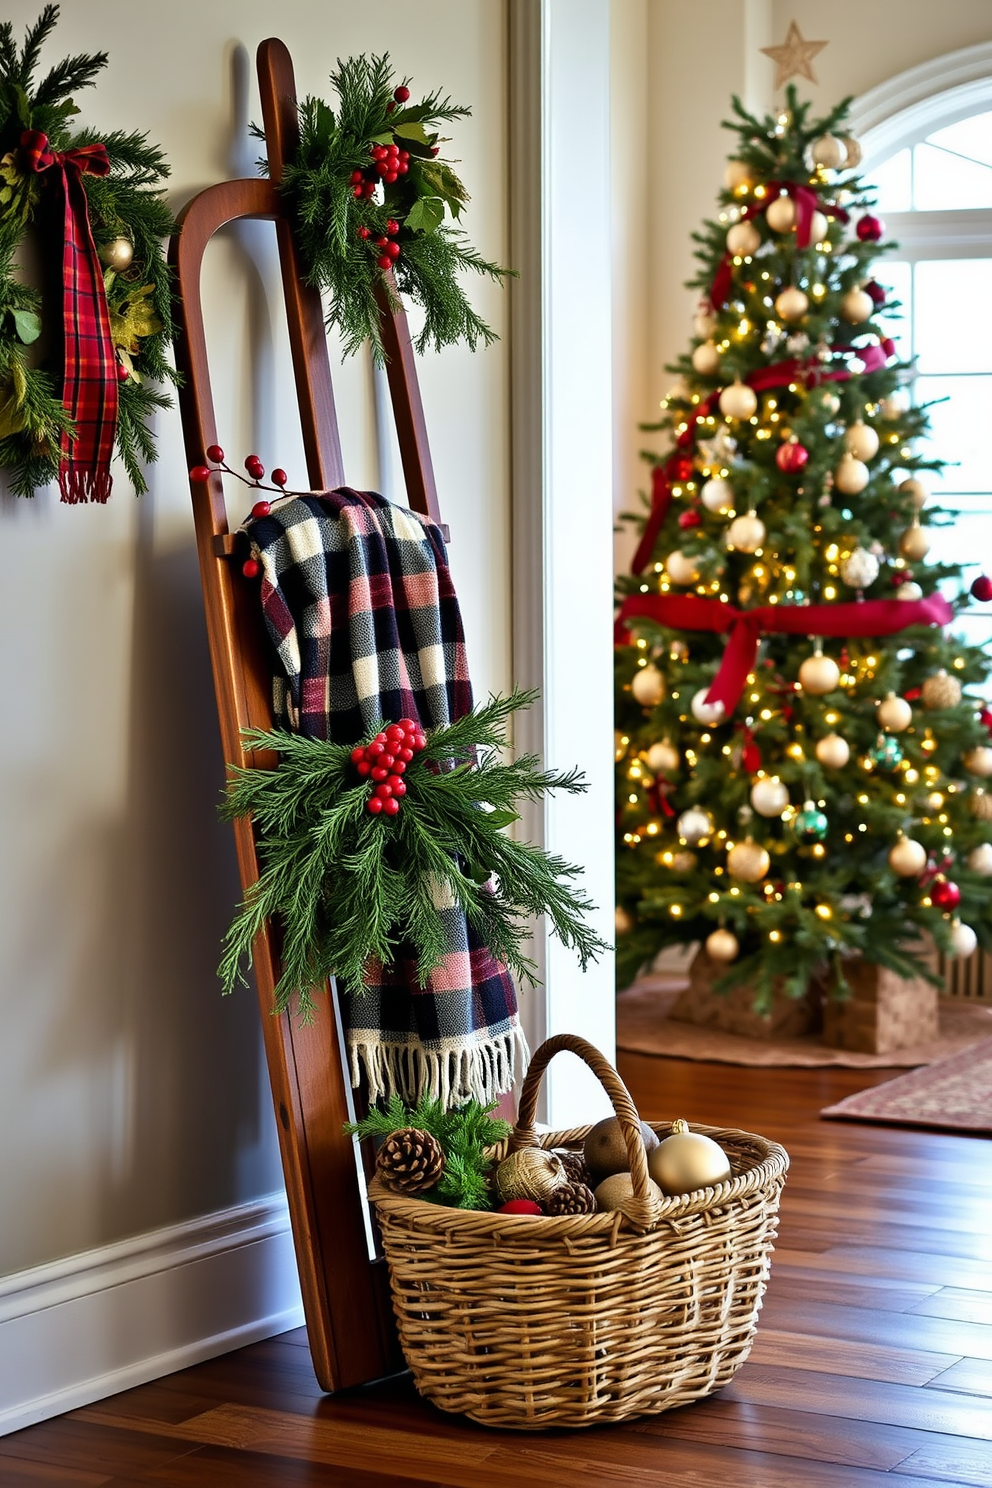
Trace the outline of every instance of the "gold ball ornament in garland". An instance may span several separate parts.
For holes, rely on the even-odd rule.
[[[648,1158],[649,1174],[667,1196],[677,1196],[694,1192],[702,1188],[711,1187],[730,1180],[732,1173],[729,1159],[718,1143],[704,1134],[692,1132],[685,1121],[677,1120],[672,1125],[672,1134],[661,1141]]]
[[[901,732],[908,728],[912,722],[913,716],[911,705],[903,698],[891,692],[877,705],[876,717],[880,727],[891,732]]]
[[[736,159],[729,159],[726,164],[724,172],[724,183],[727,190],[736,191],[750,186],[753,178],[752,167],[743,161]]]
[[[634,927],[634,919],[622,905],[615,906],[615,934],[622,935],[629,933]]]
[[[921,586],[914,581],[906,581],[900,585],[896,590],[895,597],[900,600],[916,601],[923,597],[923,592]]]
[[[766,211],[766,220],[770,229],[775,232],[782,234],[792,231],[796,223],[796,211],[795,204],[791,197],[783,194],[778,196],[770,202]]]
[[[827,133],[814,140],[810,147],[810,158],[813,164],[832,170],[840,170],[847,162],[847,151],[844,141],[840,137]]]
[[[513,1199],[529,1199],[541,1203],[547,1200],[554,1190],[569,1182],[568,1176],[561,1160],[555,1153],[539,1148],[525,1147],[506,1156],[498,1165],[493,1176],[493,1187],[501,1204]]]
[[[754,255],[761,246],[761,237],[755,226],[748,220],[733,225],[728,231],[726,241],[728,251],[733,255],[741,257],[749,257]]]
[[[705,946],[707,953],[712,960],[727,964],[732,963],[740,953],[740,944],[736,936],[730,931],[722,927],[711,932],[706,939]]]
[[[731,877],[741,882],[756,883],[766,876],[770,867],[770,858],[768,852],[749,837],[742,842],[735,844],[728,854],[727,861],[727,870]]]
[[[133,244],[127,238],[119,237],[99,246],[98,256],[102,264],[116,273],[122,273],[129,268],[133,260],[134,252]]]
[[[716,321],[714,316],[706,310],[701,310],[693,317],[693,326],[694,334],[703,339],[711,338],[716,328]]]
[[[629,1172],[629,1156],[622,1126],[617,1116],[610,1116],[595,1124],[586,1135],[583,1147],[583,1154],[594,1187],[609,1175]],[[658,1139],[652,1128],[642,1121],[639,1125],[645,1152],[649,1154],[658,1144]]]
[[[958,679],[942,669],[924,680],[921,690],[921,699],[928,710],[940,710],[957,706],[962,700],[962,687]]]
[[[968,805],[971,815],[977,820],[985,822],[992,822],[992,796],[981,788],[976,788],[970,792],[968,799]]]
[[[931,540],[928,532],[918,522],[914,522],[902,535],[899,544],[899,551],[903,557],[912,561],[922,560],[930,550]]]
[[[840,315],[850,324],[862,324],[870,319],[874,310],[874,303],[869,294],[861,288],[852,288],[842,297],[840,305]]]
[[[817,653],[803,660],[798,672],[798,680],[803,691],[814,696],[824,695],[835,690],[839,686],[840,670],[837,664],[832,658],[821,653]]]
[[[917,877],[924,871],[927,861],[927,850],[918,842],[902,834],[889,851],[888,864],[899,877]]]
[[[660,671],[651,663],[635,672],[631,682],[631,690],[635,699],[644,707],[655,707],[661,701],[665,694],[664,679]]]
[[[757,411],[757,397],[751,387],[739,380],[735,381],[723,389],[719,398],[719,408],[724,417],[742,420],[750,419]]]
[[[901,482],[898,488],[899,493],[908,499],[913,507],[917,510],[922,510],[929,498],[929,492],[917,478],[911,477]]]
[[[840,735],[832,733],[818,740],[815,747],[815,754],[819,763],[827,768],[836,769],[844,767],[850,759],[850,747],[847,741]]]
[[[857,139],[848,134],[839,136],[846,152],[845,168],[849,170],[855,170],[863,158],[863,150]]]
[[[633,1198],[633,1183],[629,1171],[614,1173],[600,1182],[593,1192],[597,1210],[605,1212],[611,1212],[621,1208]],[[665,1195],[656,1183],[650,1177],[647,1182],[647,1192],[660,1202],[664,1200]]]
[[[712,341],[704,341],[695,347],[691,355],[691,362],[694,370],[701,376],[713,376],[719,371],[721,359],[716,346]]]

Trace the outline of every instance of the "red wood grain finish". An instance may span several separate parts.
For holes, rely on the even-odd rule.
[[[992,1233],[991,1143],[981,1139],[817,1122],[818,1108],[883,1075],[878,1072],[745,1070],[624,1055],[620,1070],[646,1119],[686,1119],[759,1131],[786,1144],[794,1161],[782,1202],[783,1228],[797,1236],[777,1249],[755,1348],[729,1387],[706,1401],[626,1426],[530,1436],[487,1430],[441,1414],[418,1399],[405,1376],[326,1398],[313,1378],[303,1330],[254,1346],[0,1441],[0,1483],[163,1488],[269,1488],[275,1485],[449,1485],[453,1488],[500,1488],[529,1483],[565,1488],[659,1485],[698,1488],[917,1488],[950,1484],[992,1488],[992,1277],[985,1263],[942,1246],[949,1236],[973,1237],[984,1190]],[[874,1242],[852,1241],[843,1217],[848,1198]],[[909,1206],[914,1224],[889,1218]],[[935,1236],[933,1250],[919,1247],[920,1234]]]

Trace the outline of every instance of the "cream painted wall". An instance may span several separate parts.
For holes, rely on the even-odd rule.
[[[214,974],[219,941],[237,892],[231,839],[213,815],[222,777],[178,414],[163,415],[150,494],[136,502],[121,475],[108,507],[61,507],[49,492],[26,503],[1,494],[0,683],[6,706],[0,753],[0,989],[4,1028],[0,1055],[0,1275],[252,1198],[281,1184],[252,992],[222,1001]],[[250,168],[258,147],[245,136],[246,119],[260,117],[252,69],[257,41],[277,33],[294,53],[300,90],[325,94],[335,57],[387,47],[418,89],[439,86],[474,106],[474,118],[457,127],[458,154],[472,194],[471,236],[487,257],[506,258],[504,7],[493,0],[380,0],[374,8],[338,0],[236,0],[177,0],[154,16],[104,0],[66,0],[48,61],[71,52],[107,49],[112,59],[98,86],[80,97],[87,124],[145,129],[173,161],[171,199],[176,208],[203,185]],[[477,689],[504,688],[510,681],[506,390],[507,354],[504,342],[475,356],[457,349],[422,361],[422,385]],[[303,479],[270,240],[263,224],[251,224],[212,246],[206,268],[220,429],[231,454],[257,453]],[[340,376],[342,429],[350,480],[359,485],[378,483],[369,369],[356,360]],[[499,290],[480,283],[472,292],[490,323],[502,330],[507,310]],[[36,0],[9,0],[3,11],[19,33],[40,7]]]
[[[641,136],[636,162],[615,152],[615,168],[627,189],[638,178],[647,206],[647,250],[636,235],[618,228],[616,269],[618,297],[636,295],[642,318],[630,313],[616,325],[615,363],[628,370],[624,394],[626,406],[617,403],[615,507],[626,509],[645,479],[635,453],[649,442],[636,431],[636,421],[652,419],[671,380],[663,366],[683,350],[690,336],[694,294],[682,286],[694,270],[691,234],[713,210],[732,136],[720,127],[735,92],[758,110],[778,101],[771,62],[761,56],[760,47],[781,42],[793,17],[806,38],[830,41],[814,62],[818,86],[797,79],[802,92],[824,110],[847,94],[858,95],[919,62],[992,38],[992,7],[987,0],[899,0],[836,0],[826,8],[817,0],[711,0],[705,7],[675,0],[614,0],[615,32],[621,37],[627,62],[615,92],[615,138],[626,140]],[[617,538],[617,568],[627,565],[634,543],[625,532]],[[646,208],[638,201],[631,209],[639,221]]]

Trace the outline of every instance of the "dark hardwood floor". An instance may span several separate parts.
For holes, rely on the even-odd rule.
[[[992,1485],[992,1143],[982,1139],[818,1121],[819,1107],[890,1076],[890,1071],[746,1070],[625,1055],[620,1068],[645,1118],[695,1120],[756,1130],[782,1141],[792,1156],[779,1240],[755,1348],[731,1385],[707,1401],[627,1426],[537,1435],[484,1430],[422,1404],[405,1378],[326,1399],[316,1389],[302,1330],[265,1342],[0,1440],[0,1483],[5,1488],[135,1488],[294,1488],[475,1485],[685,1485],[691,1488],[923,1488],[925,1484]]]

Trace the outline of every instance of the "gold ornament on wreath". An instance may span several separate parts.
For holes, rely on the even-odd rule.
[[[161,247],[175,225],[161,193],[170,170],[161,151],[141,133],[115,130],[102,145],[97,134],[68,127],[79,111],[70,94],[92,84],[108,59],[103,53],[66,58],[36,82],[37,57],[57,24],[59,8],[50,4],[27,32],[20,56],[6,23],[7,40],[0,50],[0,243],[7,276],[0,295],[8,311],[0,319],[0,462],[8,473],[11,492],[25,497],[56,480],[65,502],[106,501],[112,488],[111,457],[116,452],[136,493],[147,491],[143,467],[157,456],[151,416],[172,401],[154,386],[176,381],[167,353],[172,337],[171,275]],[[58,263],[62,288],[57,306],[21,280],[13,264],[29,231],[39,239],[42,255]],[[41,345],[52,345],[51,354],[36,355]]]

